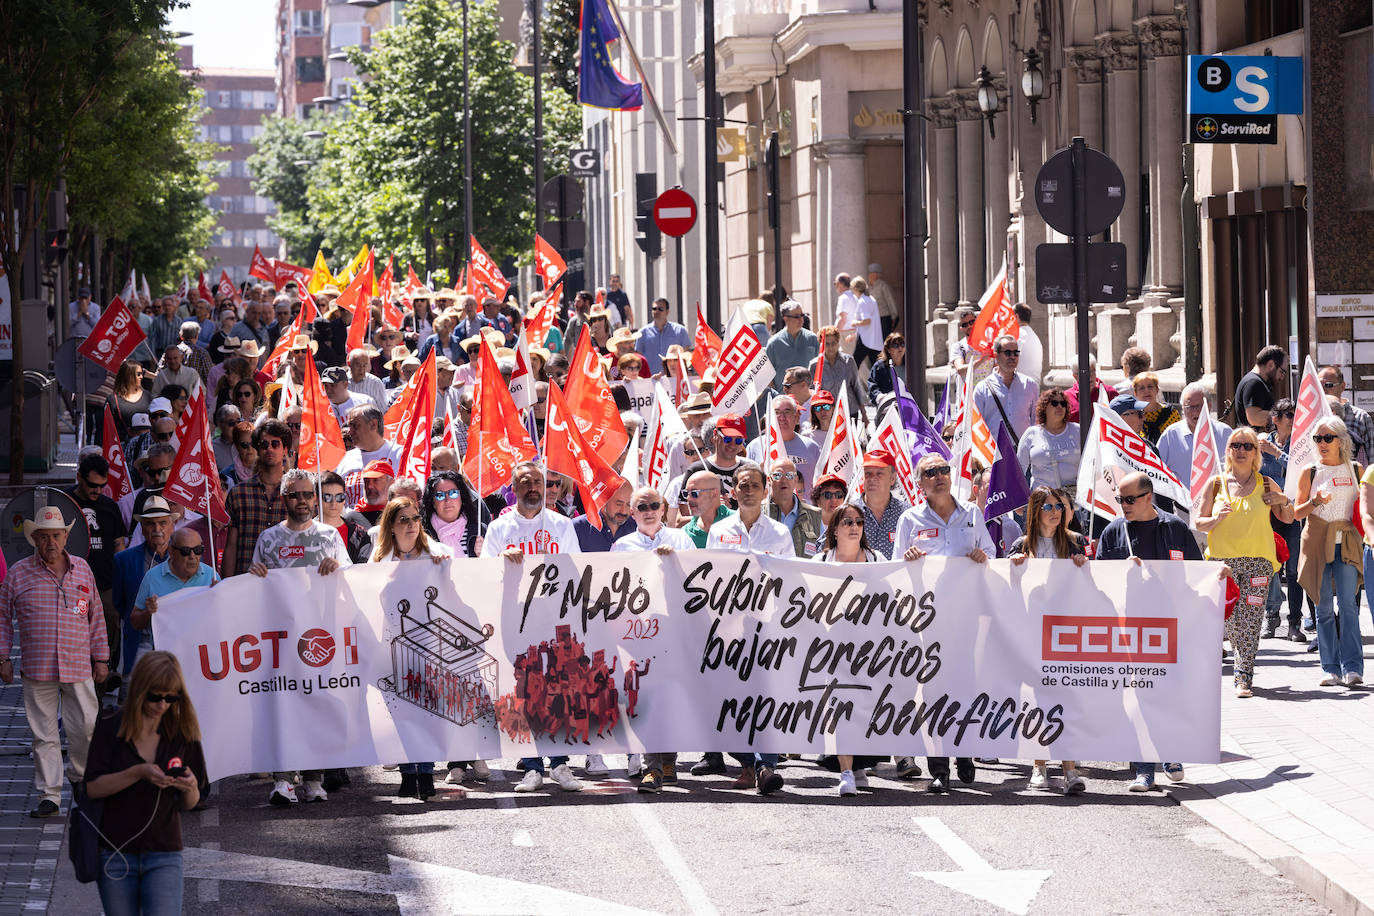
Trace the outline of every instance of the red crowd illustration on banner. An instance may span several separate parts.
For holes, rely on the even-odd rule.
[[[502,695],[496,702],[496,719],[501,730],[514,740],[525,743],[540,739],[561,740],[565,744],[590,744],[590,736],[605,737],[613,733],[621,718],[621,695],[616,675],[619,657],[613,657],[608,666],[605,649],[595,649],[589,656],[585,645],[572,634],[570,624],[556,625],[554,638],[531,645],[514,658],[515,692]],[[641,678],[648,673],[649,661],[639,664],[632,660],[624,676],[628,714],[634,717]]]
[[[425,588],[426,620],[412,615],[410,601],[403,599],[398,604],[402,632],[392,640],[393,674],[382,681],[381,688],[392,691],[400,698],[459,725],[467,725],[494,714],[496,706],[493,699],[498,692],[498,665],[496,659],[481,648],[494,632],[489,624],[480,628],[437,604],[438,589]]]

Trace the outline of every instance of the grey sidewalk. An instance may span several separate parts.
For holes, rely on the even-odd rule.
[[[0,916],[48,911],[65,825],[65,816],[39,820],[27,816],[40,800],[34,786],[34,770],[29,752],[31,738],[27,727],[20,687],[17,681],[12,685],[0,685],[0,876],[4,877],[0,890]],[[69,798],[64,796],[63,808],[64,816]]]
[[[1184,805],[1269,862],[1319,902],[1338,913],[1374,914],[1374,728],[1374,690],[1316,686],[1322,677],[1316,654],[1307,654],[1299,644],[1274,639],[1261,641],[1253,699],[1237,699],[1225,684],[1222,693],[1222,763],[1186,768],[1190,788],[1176,793]]]

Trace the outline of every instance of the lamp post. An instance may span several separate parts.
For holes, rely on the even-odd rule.
[[[999,101],[992,77],[985,64],[980,69],[979,75],[976,81],[977,89],[977,99],[979,108],[984,114],[990,138],[995,138],[995,132],[994,119],[999,107]]]

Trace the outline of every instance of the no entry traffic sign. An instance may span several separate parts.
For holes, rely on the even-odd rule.
[[[690,194],[678,188],[666,190],[654,202],[653,215],[655,223],[664,234],[674,237],[680,237],[686,234],[695,224],[697,213],[696,203]]]

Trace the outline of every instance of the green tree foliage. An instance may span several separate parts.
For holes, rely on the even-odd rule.
[[[297,187],[280,164],[295,161],[295,148],[270,127],[259,145],[259,154],[280,166],[275,173],[255,167],[260,191],[278,202],[281,218],[299,221],[302,239],[313,226],[327,251],[354,253],[363,243],[423,265],[427,227],[432,233],[436,266],[452,266],[467,256],[463,225],[463,87],[461,6],[438,0],[416,0],[406,5],[405,24],[378,34],[370,51],[352,50],[352,59],[362,78],[351,101],[320,127],[327,134],[317,155],[304,156],[318,163],[306,173],[308,206],[298,207]],[[492,257],[530,258],[534,223],[532,79],[513,67],[514,46],[498,39],[496,3],[486,0],[469,5],[474,231]],[[580,132],[580,110],[564,90],[547,78],[543,87],[545,175],[559,174]],[[286,199],[277,197],[267,182],[279,184]]]
[[[549,79],[563,90],[571,99],[576,100],[579,82],[578,66],[580,43],[579,27],[581,6],[581,0],[543,0],[544,21],[541,36],[541,55],[545,72]]]
[[[268,226],[287,243],[287,261],[309,265],[323,241],[323,236],[311,213],[308,191],[312,173],[323,152],[323,140],[317,137],[305,137],[306,132],[324,131],[328,125],[326,117],[317,111],[304,120],[272,116],[264,119],[264,131],[256,140],[257,151],[247,159],[248,168],[254,176],[254,189],[258,195],[273,200],[277,206],[277,213],[267,218]]]
[[[171,41],[143,36],[118,64],[103,101],[78,123],[73,134],[73,151],[66,170],[69,211],[74,249],[92,234],[103,240],[106,286],[102,301],[121,286],[132,265],[148,275],[153,288],[166,287],[176,278],[207,266],[196,252],[210,244],[217,218],[203,200],[215,187],[209,171],[218,146],[196,140],[202,92],[180,70]]]

